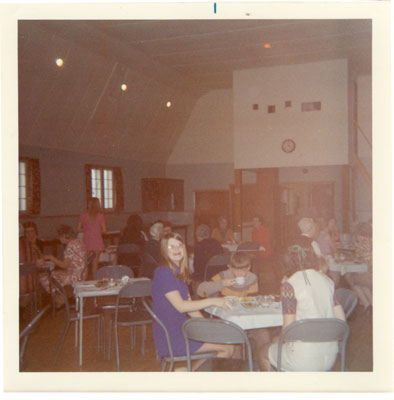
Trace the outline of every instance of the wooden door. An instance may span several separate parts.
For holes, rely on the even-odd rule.
[[[206,224],[212,229],[217,226],[217,220],[219,216],[227,216],[230,228],[231,226],[231,222],[229,194],[229,190],[199,190],[194,192],[195,205],[194,220],[194,225],[195,229],[201,224]]]

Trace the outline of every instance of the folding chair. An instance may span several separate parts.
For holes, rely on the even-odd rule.
[[[223,253],[214,256],[210,258],[206,265],[204,275],[204,281],[210,280],[214,275],[226,269],[231,259],[231,254],[229,253]]]
[[[345,321],[335,318],[320,318],[318,319],[305,319],[296,321],[292,323],[283,330],[280,337],[278,345],[277,362],[276,370],[281,371],[282,346],[286,342],[293,342],[297,341],[308,342],[338,342],[339,352],[341,355],[341,370],[345,372],[346,345],[349,334],[349,327]]]
[[[192,318],[183,323],[182,330],[186,343],[186,349],[187,365],[188,371],[191,371],[191,358],[189,340],[192,340],[211,343],[228,344],[237,344],[246,345],[249,371],[253,371],[253,362],[251,346],[248,338],[244,330],[237,325],[229,321],[218,319]]]

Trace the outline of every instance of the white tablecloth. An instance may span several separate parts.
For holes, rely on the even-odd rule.
[[[236,252],[237,250],[238,244],[236,243],[225,243],[221,245],[223,246],[222,247],[227,249],[231,252]],[[265,248],[262,246],[260,246],[258,250],[239,250],[241,251],[252,252],[261,251],[265,251]]]
[[[363,273],[368,271],[368,265],[366,264],[360,263],[356,263],[352,261],[344,261],[340,263],[332,262],[329,263],[329,270],[333,272],[340,272],[342,276],[343,275],[347,273]]]
[[[231,321],[245,330],[271,327],[282,326],[283,322],[282,310],[280,302],[276,302],[267,307],[259,306],[255,308],[246,309],[239,303],[235,303],[229,311],[219,307],[212,306],[205,309],[205,311],[224,320]]]

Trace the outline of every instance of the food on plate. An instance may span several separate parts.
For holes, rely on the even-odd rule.
[[[108,285],[108,280],[107,278],[103,278],[99,280],[95,283],[95,284],[96,287],[101,288],[99,287],[104,287]]]

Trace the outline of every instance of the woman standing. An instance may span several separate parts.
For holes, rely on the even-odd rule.
[[[209,306],[216,306],[226,308],[226,298],[208,298],[200,300],[191,300],[188,288],[190,281],[186,249],[182,237],[176,233],[167,233],[161,241],[161,252],[165,265],[156,269],[152,283],[152,289],[153,309],[159,318],[167,328],[174,356],[182,356],[186,355],[186,346],[182,331],[182,326],[188,316],[195,317],[203,317],[199,311]],[[190,348],[191,354],[216,351],[218,357],[223,357],[227,358],[232,356],[234,348],[232,345],[205,343],[190,341]],[[169,355],[165,334],[161,327],[157,324],[153,324],[153,329],[156,348],[159,357],[164,357]],[[197,360],[193,366],[194,371],[205,360]]]
[[[294,322],[302,319],[319,318],[337,318],[345,321],[345,317],[342,307],[334,295],[335,286],[332,280],[325,274],[327,267],[323,259],[316,256],[312,248],[305,249],[299,246],[293,246],[294,250],[284,258],[285,275],[282,280],[281,293],[282,302],[283,324],[282,330]],[[286,342],[282,348],[282,369],[293,371],[325,371],[331,369],[336,360],[338,349],[338,342],[311,343],[305,342]],[[271,364],[276,367],[279,337],[273,337],[271,344],[264,345],[259,355],[260,370],[269,370]]]
[[[106,232],[106,224],[104,215],[101,211],[100,202],[98,198],[94,197],[88,200],[87,212],[81,214],[78,226],[78,232],[83,232],[83,241],[88,252],[94,252],[94,257],[92,263],[92,278],[95,279],[98,267],[99,255],[105,248],[102,234]]]
[[[64,259],[60,260],[52,255],[44,255],[44,259],[54,262],[56,266],[61,269],[52,272],[52,276],[62,285],[70,285],[75,281],[86,279],[86,273],[84,273],[87,262],[87,252],[84,245],[81,240],[77,239],[75,233],[71,227],[66,225],[61,225],[57,231],[60,242],[66,246],[64,253]],[[50,287],[47,273],[40,276],[40,283],[49,294]],[[56,307],[60,307],[63,303],[63,298],[60,296],[56,298]]]

